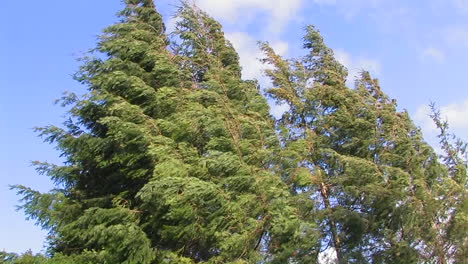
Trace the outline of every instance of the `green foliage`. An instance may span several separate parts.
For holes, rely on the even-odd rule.
[[[290,204],[288,188],[277,175],[269,171],[274,158],[273,150],[279,146],[265,99],[260,95],[256,82],[241,80],[238,54],[224,36],[220,24],[193,6],[183,3],[177,15],[180,19],[175,34],[178,40],[170,47],[161,18],[151,1],[126,0],[120,22],[105,29],[93,53],[83,59],[83,65],[74,78],[88,87],[88,92],[81,98],[72,94],[64,95],[61,105],[70,106],[69,118],[62,127],[51,126],[37,129],[47,142],[55,144],[67,161],[61,166],[36,162],[38,172],[50,176],[60,188],[43,194],[22,186],[14,187],[23,198],[23,208],[28,216],[50,231],[48,254],[52,256],[48,261],[64,258],[77,263],[254,263],[263,259],[280,263],[284,260],[303,257],[314,250],[315,242],[308,242],[314,231],[313,224],[301,221],[295,208]],[[292,245],[304,241],[299,250]]]
[[[454,147],[446,142],[446,136],[442,133],[441,144],[449,155],[444,159],[445,165],[439,163],[437,155],[423,140],[420,132],[412,123],[406,112],[397,112],[395,101],[389,99],[381,90],[377,80],[371,78],[369,73],[363,71],[357,80],[355,90],[344,86],[348,71],[334,58],[332,50],[326,47],[318,31],[312,25],[305,28],[304,48],[310,52],[302,58],[286,60],[277,55],[266,43],[260,45],[266,57],[263,61],[273,67],[265,72],[272,80],[273,86],[267,94],[278,103],[288,104],[289,109],[277,123],[283,146],[281,157],[281,171],[286,182],[290,184],[292,192],[306,209],[304,216],[320,228],[321,235],[318,239],[322,251],[331,247],[336,251],[338,263],[448,263],[457,259],[456,255],[466,247],[466,239],[458,237],[456,242],[451,241],[449,227],[453,224],[459,228],[466,224],[462,207],[466,202],[466,159],[450,157],[450,153],[465,154],[466,145],[457,141]],[[460,179],[464,182],[455,187],[456,179]]]
[[[67,120],[60,126],[36,128],[44,140],[55,145],[65,159],[62,166],[35,161],[38,173],[48,175],[56,184],[56,189],[44,194],[23,186],[12,187],[22,196],[22,208],[28,217],[49,231],[47,255],[0,253],[2,263],[73,264],[102,263],[153,264],[160,263],[227,263],[236,264],[259,263],[317,263],[322,251],[332,247],[336,250],[339,263],[445,263],[460,262],[467,257],[467,241],[463,231],[468,228],[466,189],[467,181],[466,144],[459,140],[453,143],[445,124],[435,110],[433,117],[441,132],[441,145],[446,154],[440,159],[426,143],[406,112],[397,112],[395,103],[382,92],[377,80],[364,71],[356,81],[355,89],[346,88],[347,70],[334,57],[317,30],[311,26],[306,27],[304,47],[309,53],[299,59],[284,60],[265,43],[260,46],[267,57],[262,61],[272,66],[266,73],[274,83],[267,94],[279,103],[286,103],[290,108],[278,122],[274,122],[256,81],[242,80],[238,54],[224,35],[221,25],[205,13],[184,1],[178,11],[175,31],[168,37],[160,15],[151,0],[126,0],[119,22],[105,29],[93,51],[82,60],[82,65],[74,78],[89,89],[85,95],[65,94],[59,102],[69,108]]]

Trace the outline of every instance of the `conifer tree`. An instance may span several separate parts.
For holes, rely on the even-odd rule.
[[[181,18],[176,35],[181,40],[174,53],[170,51],[164,25],[151,0],[126,0],[124,10],[120,13],[121,21],[105,29],[93,54],[86,59],[75,78],[88,87],[88,93],[81,98],[73,94],[66,95],[62,100],[63,105],[72,105],[64,128],[53,126],[38,129],[45,140],[56,145],[66,159],[64,166],[36,162],[38,171],[51,177],[57,185],[57,190],[42,194],[23,186],[15,186],[23,198],[25,212],[50,232],[49,252],[56,260],[80,263],[254,263],[258,261],[281,263],[291,260],[306,260],[317,245],[307,237],[313,234],[313,224],[300,221],[297,210],[289,204],[289,193],[280,178],[270,171],[273,150],[278,144],[269,114],[267,102],[260,94],[255,81],[242,81],[237,53],[225,38],[219,24],[201,11],[185,3],[177,14]]]
[[[267,104],[256,81],[242,79],[238,53],[226,38],[219,23],[193,5],[183,2],[176,15],[178,19],[175,31],[169,36],[152,0],[125,0],[119,22],[106,29],[74,78],[89,89],[85,95],[66,94],[59,102],[69,108],[68,117],[62,127],[52,126],[37,129],[47,142],[55,144],[66,161],[61,166],[36,161],[37,171],[52,178],[57,188],[47,193],[40,193],[24,186],[14,187],[23,198],[23,210],[49,232],[47,257],[28,252],[22,255],[0,253],[0,262],[9,264],[168,263],[319,263],[321,252],[333,247],[339,263],[462,263],[467,257],[467,182],[466,144],[459,140],[452,143],[447,124],[435,110],[432,116],[440,131],[440,142],[445,155],[438,157],[405,111],[397,111],[396,103],[383,93],[377,80],[364,71],[357,77],[355,89],[346,88],[347,69],[336,60],[315,27],[307,27],[303,43],[308,55],[287,61],[279,56],[265,42],[261,47],[273,68],[265,72],[274,82],[267,94],[279,103],[286,103],[290,108],[276,124],[272,121]]]
[[[440,132],[438,136],[442,154],[438,157],[444,167],[443,173],[433,178],[431,184],[426,189],[427,195],[422,198],[418,209],[422,212],[424,224],[418,231],[423,234],[420,248],[424,261],[432,263],[464,263],[468,258],[468,240],[465,234],[468,227],[468,200],[467,167],[468,169],[467,152],[467,143],[450,133],[447,121],[442,119],[439,111],[432,103],[431,108],[432,112],[431,117]]]
[[[47,142],[55,143],[67,161],[63,166],[41,163],[36,164],[39,172],[50,176],[59,188],[49,193],[41,194],[25,187],[17,187],[25,203],[23,207],[29,216],[36,219],[44,228],[50,230],[50,255],[61,254],[73,257],[79,263],[150,263],[156,256],[152,241],[145,231],[141,220],[145,214],[139,207],[140,202],[136,196],[153,175],[154,165],[158,160],[159,149],[172,150],[171,142],[158,132],[157,120],[168,116],[177,106],[178,69],[171,61],[171,55],[166,51],[167,42],[161,16],[155,11],[153,2],[149,0],[130,0],[125,2],[125,8],[120,14],[121,22],[106,28],[94,52],[104,55],[85,58],[83,66],[74,78],[88,86],[88,93],[81,98],[71,93],[63,98],[63,104],[72,106],[69,112],[70,119],[64,123],[65,129],[53,126],[38,129]]]
[[[282,166],[284,179],[292,186],[293,193],[302,200],[308,200],[312,208],[310,220],[319,226],[322,234],[319,240],[322,250],[333,248],[339,263],[421,263],[435,260],[435,263],[448,263],[442,252],[448,247],[440,245],[441,234],[445,232],[441,226],[433,225],[441,220],[444,210],[438,205],[442,188],[439,183],[447,180],[445,168],[438,161],[434,152],[422,139],[421,133],[412,123],[407,113],[397,111],[395,101],[391,100],[381,91],[377,80],[371,78],[367,72],[363,72],[356,82],[356,89],[348,89],[345,84],[348,71],[334,58],[332,50],[326,47],[317,30],[309,25],[304,38],[304,47],[310,53],[301,59],[283,60],[265,42],[261,47],[267,57],[264,61],[274,67],[265,73],[273,80],[273,87],[267,93],[279,103],[287,103],[290,108],[278,123],[284,145]],[[463,193],[459,187],[456,192]],[[453,210],[445,207],[446,212]]]

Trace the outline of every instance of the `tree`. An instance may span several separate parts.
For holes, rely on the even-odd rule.
[[[171,52],[164,25],[151,0],[126,0],[125,8],[120,14],[120,22],[105,29],[93,54],[86,58],[75,78],[88,87],[88,92],[82,98],[68,93],[61,101],[64,106],[70,105],[69,118],[62,128],[51,126],[38,129],[47,142],[56,144],[66,161],[63,166],[37,162],[38,172],[51,176],[58,188],[48,193],[40,193],[23,186],[15,187],[23,198],[25,212],[50,232],[48,253],[53,256],[51,262],[60,258],[75,263],[254,263],[261,260],[280,264],[285,259],[306,258],[316,244],[307,239],[314,226],[298,218],[296,209],[289,204],[289,193],[280,178],[269,170],[274,148],[278,145],[266,101],[260,94],[256,82],[241,80],[238,55],[224,36],[219,24],[201,11],[187,4],[183,4],[178,14],[181,20],[175,33],[180,41]]]
[[[64,166],[36,162],[38,171],[51,177],[57,185],[57,189],[49,193],[41,194],[23,186],[16,187],[23,196],[25,211],[31,218],[35,218],[44,228],[50,230],[49,253],[77,256],[77,263],[91,262],[96,263],[150,263],[157,255],[141,224],[142,212],[137,208],[141,203],[137,198],[138,191],[152,178],[156,158],[155,149],[171,144],[157,132],[156,119],[170,113],[176,105],[175,86],[179,83],[177,67],[171,63],[170,55],[166,50],[167,42],[161,17],[155,10],[152,1],[125,1],[126,7],[120,14],[121,22],[106,28],[95,50],[104,56],[87,57],[75,78],[89,87],[87,94],[80,98],[73,94],[68,94],[62,99],[63,105],[70,105],[69,118],[64,124],[65,128],[53,126],[38,129],[47,142],[55,143],[66,159]]]
[[[242,79],[238,54],[224,35],[220,24],[195,6],[182,1],[175,31],[169,36],[152,0],[126,0],[119,22],[105,29],[93,51],[84,60],[75,78],[89,89],[82,97],[69,93],[59,100],[64,107],[69,107],[68,116],[62,127],[52,126],[37,129],[47,142],[55,144],[66,161],[61,165],[36,162],[38,172],[53,178],[57,188],[44,194],[23,186],[14,187],[23,198],[23,210],[49,232],[47,257],[28,252],[22,255],[1,253],[2,262],[50,264],[79,263],[317,263],[325,249],[334,249],[339,263],[456,263],[466,258],[467,239],[462,235],[467,226],[466,172],[466,144],[461,141],[452,142],[446,124],[435,110],[432,117],[441,131],[441,145],[446,154],[439,159],[405,111],[397,111],[396,103],[382,92],[378,82],[365,71],[357,78],[355,90],[346,87],[347,69],[339,63],[314,26],[307,27],[303,45],[309,54],[298,59],[286,60],[278,56],[265,42],[261,47],[266,56],[264,62],[274,66],[265,73],[273,80],[273,86],[267,94],[279,103],[286,103],[290,108],[278,122],[274,122],[256,81]]]
[[[428,237],[424,252],[427,260],[439,263],[462,263],[468,259],[468,240],[465,234],[468,227],[468,191],[467,170],[468,166],[467,151],[467,143],[450,133],[448,122],[442,118],[439,110],[432,103],[431,108],[432,112],[431,117],[440,132],[438,136],[440,145],[442,152],[439,157],[446,170],[442,177],[437,179],[436,184],[438,188],[434,188],[433,200],[434,208],[426,214],[430,222],[431,232],[424,230]]]
[[[282,170],[284,180],[290,184],[293,194],[311,209],[307,216],[319,226],[321,231],[320,244],[323,251],[332,247],[339,263],[416,263],[438,259],[435,263],[448,263],[446,256],[442,256],[448,247],[440,245],[440,234],[446,232],[438,223],[444,211],[440,206],[442,183],[447,180],[446,168],[438,162],[437,155],[423,140],[419,129],[414,126],[407,113],[397,111],[395,101],[388,98],[381,90],[377,80],[371,78],[369,73],[363,72],[357,80],[355,89],[346,88],[347,70],[334,58],[333,51],[326,46],[318,31],[313,26],[307,26],[303,46],[310,54],[298,59],[286,60],[275,54],[266,42],[260,45],[266,56],[264,62],[274,67],[265,72],[272,79],[273,86],[267,94],[281,104],[287,104],[289,108],[277,124],[284,147],[282,155]],[[461,188],[457,188],[455,192],[462,193]],[[445,212],[455,210],[445,207]]]

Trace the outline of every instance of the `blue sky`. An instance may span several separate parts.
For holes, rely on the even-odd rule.
[[[380,79],[383,90],[398,101],[400,109],[407,109],[426,134],[427,139],[432,142],[434,131],[425,113],[428,103],[435,100],[442,109],[443,115],[448,118],[454,131],[464,139],[468,139],[468,0],[214,0],[199,0],[197,4],[223,23],[227,35],[239,52],[245,78],[257,78],[266,84],[266,80],[261,75],[262,66],[256,59],[261,56],[256,45],[257,40],[268,41],[281,54],[287,57],[301,55],[302,28],[307,24],[314,24],[320,29],[328,45],[335,50],[335,55],[354,75],[362,69],[367,69]],[[116,21],[115,14],[121,7],[120,0],[85,0],[75,1],[45,0],[39,1],[25,0],[20,1],[6,1],[1,5],[4,12],[0,19],[0,208],[0,250],[23,252],[30,248],[36,252],[41,251],[45,233],[32,222],[26,221],[23,213],[14,211],[19,199],[7,186],[13,184],[23,184],[41,191],[46,191],[53,187],[46,176],[38,175],[30,165],[33,160],[60,162],[57,151],[51,146],[43,143],[33,131],[32,127],[61,123],[65,110],[52,103],[64,91],[83,91],[83,87],[71,79],[79,64],[74,60],[94,46],[96,36],[106,26]],[[166,0],[156,0],[157,8],[165,16],[169,29],[174,24],[171,14],[178,1]],[[273,106],[273,113],[281,112],[281,107]]]

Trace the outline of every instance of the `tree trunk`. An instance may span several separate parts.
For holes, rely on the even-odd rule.
[[[332,219],[328,219],[328,222],[330,229],[332,237],[333,245],[335,249],[338,262],[339,263],[341,263],[342,259],[341,252],[341,243],[336,226],[336,222]],[[320,191],[322,198],[324,202],[324,205],[326,209],[332,209],[330,203],[329,198],[329,194],[327,185],[323,182],[321,183],[320,184]]]

